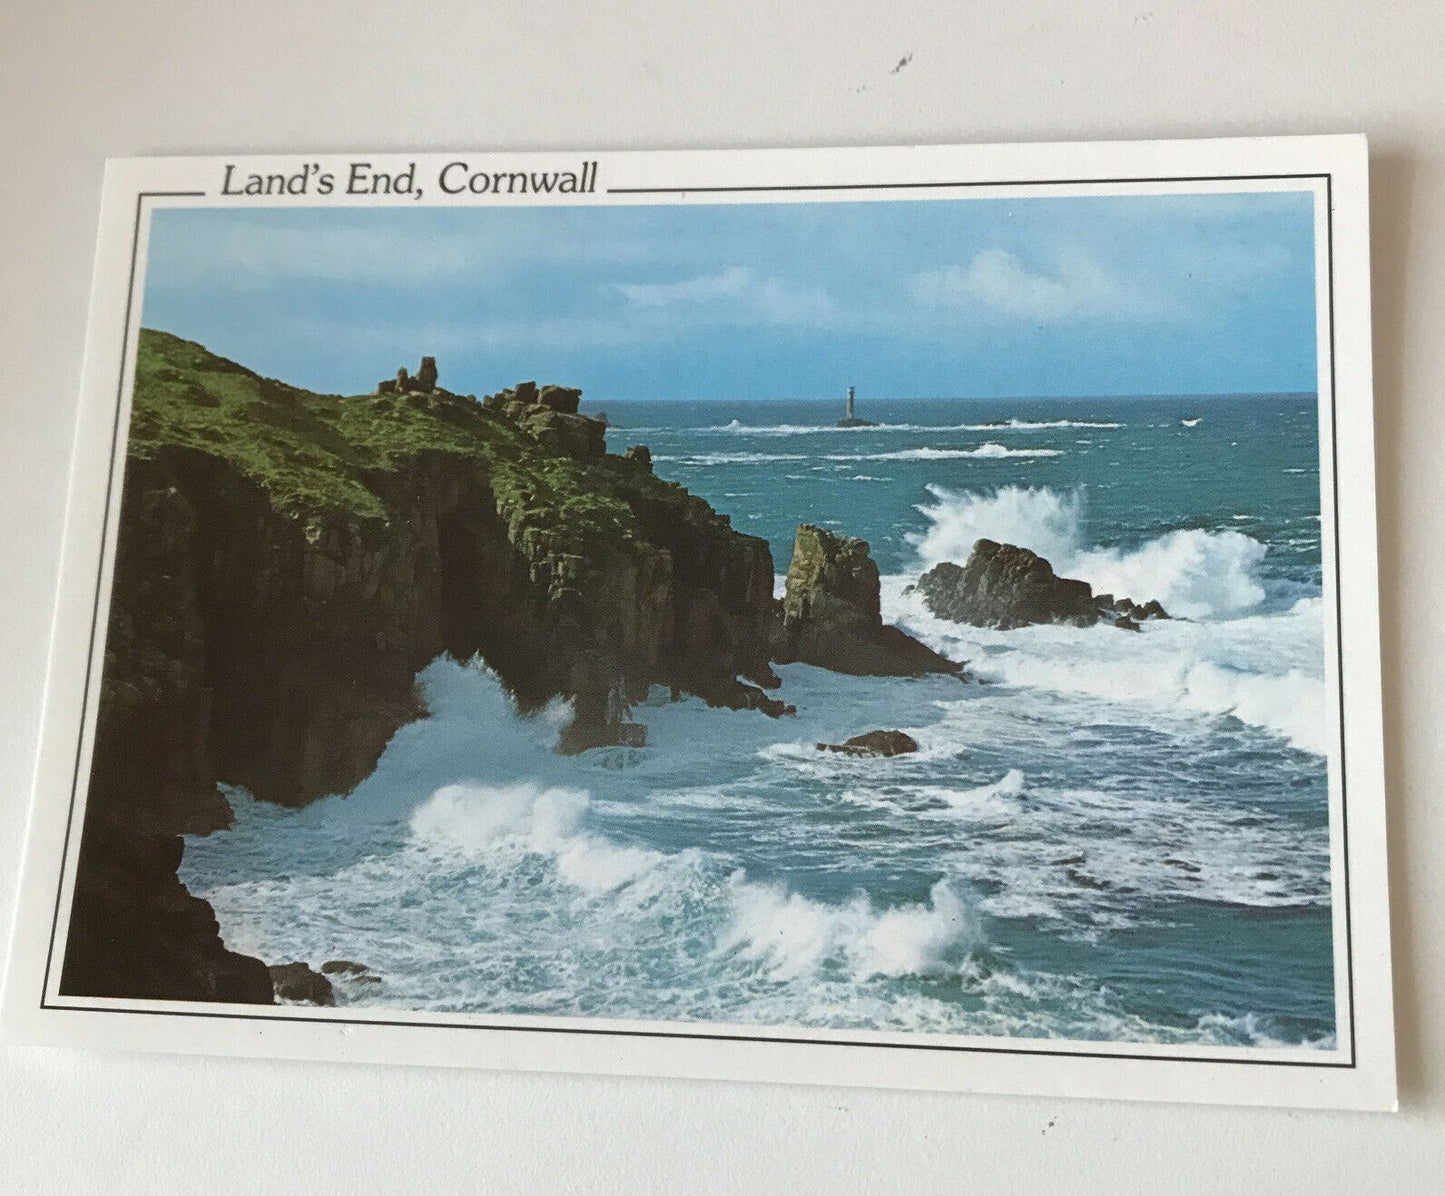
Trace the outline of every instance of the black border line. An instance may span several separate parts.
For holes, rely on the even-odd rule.
[[[1327,179],[1327,173],[1308,173],[1097,178],[1084,178],[888,183],[739,185],[660,187],[608,187],[607,194],[670,194],[737,193],[943,189],[950,188],[958,189],[1021,186],[1096,185],[1155,183]]]
[[[1350,910],[1344,714],[1343,623],[1340,578],[1338,442],[1335,383],[1334,251],[1332,177],[1331,172],[1291,174],[1226,175],[1132,178],[842,184],[644,188],[608,188],[611,194],[661,194],[883,190],[1142,183],[1294,180],[1324,180],[1326,187],[1326,247],[1333,512],[1335,532],[1337,663],[1340,719],[1342,860],[1346,939],[1345,962],[1349,1000],[1350,1056],[1348,1063],[1310,1060],[1247,1059],[1077,1050],[1036,1047],[852,1041],[745,1033],[437,1022],[253,1013],[216,1012],[189,1008],[126,1009],[108,1006],[51,1003],[47,998],[76,805],[104,573],[127,362],[130,358],[130,324],[144,200],[154,198],[204,198],[205,192],[137,192],[137,198],[119,380],[117,386],[105,510],[75,764],[40,1009],[61,1012],[203,1018],[316,1025],[491,1031],[795,1045],[835,1046],[1080,1059],[1305,1068],[1343,1070],[1357,1067],[1353,957]]]

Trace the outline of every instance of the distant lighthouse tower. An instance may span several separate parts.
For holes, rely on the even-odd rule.
[[[852,385],[847,390],[847,394],[844,418],[837,422],[837,427],[842,428],[869,427],[876,426],[875,422],[857,418],[855,411],[855,389]]]

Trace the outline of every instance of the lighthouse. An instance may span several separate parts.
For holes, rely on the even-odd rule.
[[[848,386],[847,393],[844,418],[837,421],[837,427],[844,428],[872,427],[877,425],[872,421],[858,418],[855,412],[855,390],[854,386]]]

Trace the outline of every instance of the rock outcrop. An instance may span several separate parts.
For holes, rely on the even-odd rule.
[[[801,662],[856,675],[921,676],[931,673],[961,674],[962,668],[896,627],[883,624],[881,617],[879,571],[865,540],[838,536],[813,524],[798,526],[788,571],[782,613],[774,648],[774,660],[780,663]]]
[[[416,376],[410,376],[405,367],[399,368],[394,379],[386,379],[377,384],[377,394],[429,394],[438,391],[438,370],[434,356],[423,356]]]
[[[211,904],[190,894],[176,874],[184,848],[180,836],[131,830],[98,813],[88,812],[80,852],[60,988],[66,995],[149,1000],[207,1001],[272,1004],[273,984],[264,963],[226,949]]]
[[[224,951],[207,904],[190,896],[176,877],[181,833],[204,833],[230,824],[218,781],[243,787],[259,799],[294,807],[352,788],[370,773],[395,730],[426,712],[415,690],[415,674],[437,655],[481,656],[527,710],[566,696],[577,712],[561,746],[573,751],[607,741],[609,696],[619,689],[634,702],[656,684],[715,704],[785,714],[769,662],[776,619],[773,560],[766,541],[739,533],[702,499],[605,450],[605,425],[574,413],[577,391],[525,385],[487,405],[437,389],[421,398],[412,390],[340,398],[289,388],[165,333],[142,332],[76,909],[65,971],[67,991],[183,999],[272,1000],[265,965]],[[156,835],[175,845],[174,861],[119,847],[123,837]],[[185,930],[142,912],[157,904],[184,910]]]
[[[841,744],[817,743],[816,750],[862,757],[889,757],[917,752],[919,746],[916,740],[900,730],[875,730],[849,738]]]
[[[951,562],[940,562],[921,577],[915,587],[930,611],[937,617],[978,626],[1007,630],[1034,624],[1061,623],[1082,627],[1091,627],[1103,620],[1127,630],[1136,630],[1143,619],[1168,617],[1156,599],[1141,606],[1126,598],[1115,601],[1112,595],[1094,596],[1090,585],[1083,580],[1058,577],[1049,561],[1026,548],[979,539],[963,567]]]
[[[280,965],[271,965],[268,969],[277,998],[284,1001],[322,1006],[331,1006],[335,1004],[334,989],[329,979],[303,962],[292,962]]]
[[[528,381],[484,398],[483,406],[510,421],[536,439],[544,452],[586,459],[598,458],[606,454],[606,421],[578,414],[581,390],[550,385],[539,388],[535,382]]]

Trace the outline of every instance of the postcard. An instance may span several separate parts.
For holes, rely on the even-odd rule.
[[[1387,1109],[1395,1105],[1375,558],[1366,145],[1355,136],[1220,141],[728,152],[371,154],[116,160],[106,172],[79,424],[28,853],[5,994],[5,1032],[19,1041],[166,1051],[1062,1095]]]

